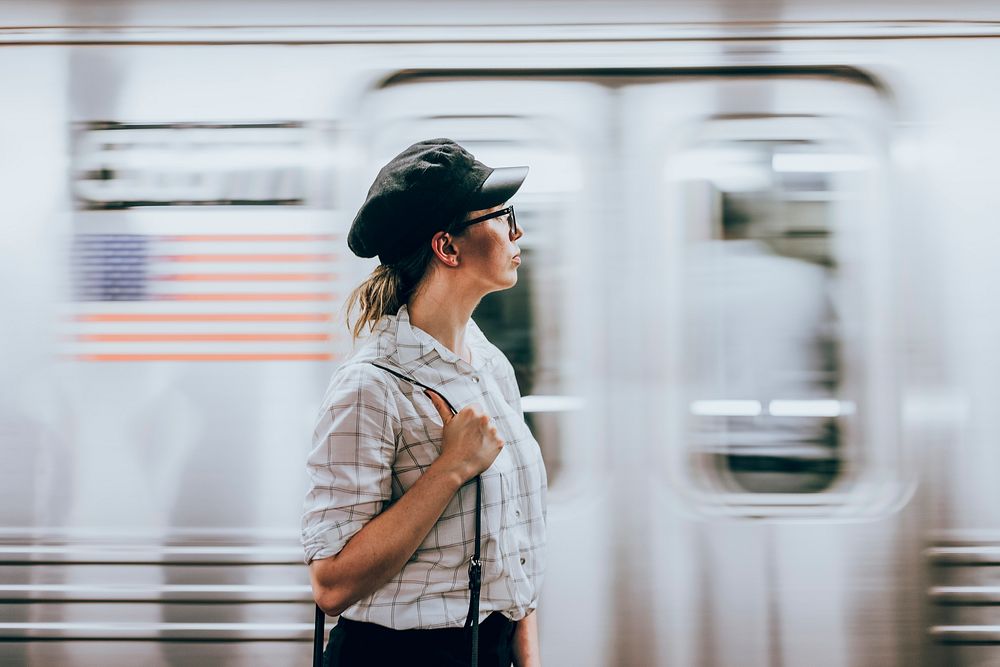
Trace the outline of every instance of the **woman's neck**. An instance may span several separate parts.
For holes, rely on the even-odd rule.
[[[407,306],[411,324],[426,332],[454,353],[468,362],[472,360],[465,344],[465,332],[472,313],[481,299],[452,288],[443,281],[431,281],[412,298]]]

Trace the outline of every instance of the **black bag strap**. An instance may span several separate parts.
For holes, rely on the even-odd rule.
[[[465,625],[466,629],[471,627],[471,663],[472,667],[478,667],[478,642],[479,614],[482,564],[480,548],[481,547],[481,475],[476,477],[476,539],[474,547],[474,556],[470,561],[469,570],[470,606]]]
[[[326,614],[317,604],[315,608],[314,632],[313,643],[313,667],[322,667],[323,659],[325,632],[325,620]]]
[[[479,606],[482,575],[481,546],[481,519],[482,511],[481,488],[481,476],[476,476],[476,505],[474,554],[469,565],[470,606],[464,628],[471,628],[471,667],[478,667]],[[313,667],[322,667],[323,647],[325,632],[325,613],[316,604],[313,647]],[[457,411],[452,403],[439,391],[401,373],[374,362],[367,362],[405,381],[435,393],[441,397],[454,415]]]

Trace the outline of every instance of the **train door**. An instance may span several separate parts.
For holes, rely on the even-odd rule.
[[[529,164],[533,170],[516,200],[525,259],[516,288],[484,299],[474,318],[515,364],[529,422],[540,442],[550,477],[550,563],[539,613],[544,656],[555,664],[798,665],[893,664],[901,638],[894,635],[900,602],[892,570],[902,535],[896,510],[908,492],[896,423],[896,353],[891,344],[893,256],[889,249],[886,103],[871,82],[847,71],[702,72],[498,74],[410,73],[392,78],[362,99],[358,153],[369,157],[354,190],[362,194],[376,170],[404,146],[423,138],[449,135],[489,164]]]
[[[897,512],[910,491],[898,433],[899,347],[895,342],[894,257],[887,172],[890,121],[885,100],[871,83],[858,76],[777,71],[680,77],[653,85],[631,85],[622,91],[624,151],[629,157],[623,203],[644,242],[635,246],[638,280],[648,285],[641,348],[658,352],[643,360],[642,391],[637,396],[648,450],[635,463],[635,474],[656,462],[645,524],[650,532],[656,639],[647,649],[668,664],[812,665],[895,664],[906,632],[907,602],[897,579],[920,553]]]

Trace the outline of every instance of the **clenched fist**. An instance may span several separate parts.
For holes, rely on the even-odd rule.
[[[479,405],[469,405],[453,415],[446,402],[433,390],[424,391],[440,414],[444,424],[442,448],[440,459],[442,463],[454,468],[465,482],[477,476],[489,467],[499,454],[505,443],[499,436],[495,426]]]

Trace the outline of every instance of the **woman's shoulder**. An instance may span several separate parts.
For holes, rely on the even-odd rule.
[[[377,403],[384,404],[389,397],[393,395],[395,383],[391,382],[386,372],[378,368],[368,359],[348,358],[333,373],[329,381],[322,403],[325,410],[334,405]]]
[[[384,428],[397,429],[400,423],[399,402],[398,390],[387,374],[369,363],[354,361],[342,364],[332,375],[321,403],[317,418],[320,423],[339,423],[346,419],[364,419],[366,415],[379,415],[374,421],[382,424]]]

